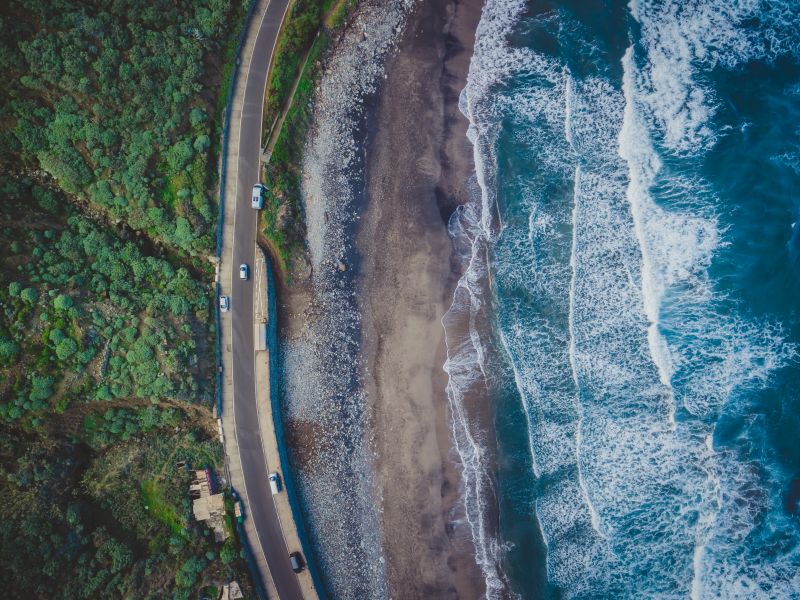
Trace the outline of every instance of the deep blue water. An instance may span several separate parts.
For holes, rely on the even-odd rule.
[[[590,598],[800,598],[800,208],[800,3],[744,1],[566,2],[487,0],[462,105],[470,120],[482,198],[465,215],[472,217],[474,280],[484,279],[496,336],[483,341],[508,367],[494,369],[498,463],[493,475],[500,511],[500,528],[477,541],[495,565],[483,564],[491,596]]]

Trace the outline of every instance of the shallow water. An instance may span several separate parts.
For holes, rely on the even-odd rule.
[[[451,349],[449,360],[465,373],[481,371],[498,391],[496,425],[498,465],[478,465],[481,452],[472,447],[465,463],[466,481],[490,471],[500,510],[500,531],[487,531],[474,512],[486,503],[468,494],[476,542],[491,596],[598,598],[800,598],[800,447],[800,388],[798,290],[800,182],[800,6],[795,2],[535,2],[535,7],[516,0],[487,0],[462,105],[470,121],[481,195],[460,217],[476,256],[488,256],[465,275],[463,290],[475,289],[469,301],[456,297],[455,314],[490,306],[496,332]],[[450,397],[457,408],[461,385],[473,385],[474,378],[451,378]],[[484,352],[492,350],[507,365],[486,373]]]

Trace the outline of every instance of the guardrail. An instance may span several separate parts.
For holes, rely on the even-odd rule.
[[[316,568],[316,562],[313,558],[314,554],[308,551],[313,548],[306,532],[300,504],[296,494],[296,489],[286,450],[286,446],[280,402],[280,389],[278,383],[280,368],[277,327],[277,304],[274,280],[269,258],[263,250],[257,246],[257,250],[263,258],[266,272],[265,282],[267,287],[267,346],[269,353],[269,398],[273,423],[278,449],[284,486],[292,513],[297,533],[300,540],[307,567],[310,573],[319,598],[323,600],[327,598],[324,585]]]
[[[216,370],[215,378],[216,384],[216,398],[217,418],[221,418],[222,414],[222,386],[223,380],[222,345],[221,316],[219,304],[219,298],[221,294],[221,284],[216,281],[215,288],[215,308],[214,312],[215,316],[215,348]]]
[[[245,555],[245,559],[252,573],[257,574],[258,570],[251,550],[247,538],[243,525],[237,519],[236,524],[237,532]],[[253,583],[257,594],[259,598],[265,599],[268,597],[261,583],[260,578],[256,576],[257,577],[253,577]]]

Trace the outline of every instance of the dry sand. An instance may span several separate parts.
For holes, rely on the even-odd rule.
[[[454,208],[467,200],[467,181],[473,172],[472,147],[466,137],[467,121],[458,110],[458,95],[464,86],[482,2],[433,0],[422,3],[410,20],[396,54],[387,66],[387,76],[370,119],[367,152],[367,208],[362,220],[356,246],[362,259],[359,293],[363,326],[362,351],[368,370],[364,379],[371,405],[377,462],[375,483],[382,500],[382,519],[390,594],[394,599],[479,598],[485,586],[474,560],[474,551],[468,529],[459,525],[459,471],[454,461],[446,389],[444,334],[440,319],[449,307],[457,277],[445,221]]]

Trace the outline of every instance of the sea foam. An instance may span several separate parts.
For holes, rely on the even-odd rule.
[[[734,595],[768,589],[784,597],[796,582],[794,552],[774,561],[750,548],[759,561],[744,568],[734,558],[746,549],[736,543],[772,510],[763,491],[771,477],[731,449],[714,448],[714,427],[723,410],[735,410],[744,393],[766,387],[772,374],[793,358],[795,349],[783,342],[780,325],[751,319],[719,291],[709,269],[727,240],[718,216],[720,202],[694,164],[725,135],[714,123],[717,99],[702,78],[707,69],[724,68],[789,47],[792,26],[787,5],[767,7],[776,18],[754,33],[740,24],[766,8],[757,2],[698,2],[632,3],[631,10],[642,31],[622,57],[622,81],[602,69],[578,76],[556,57],[507,42],[517,20],[526,19],[526,30],[557,35],[580,28],[562,11],[524,17],[520,3],[488,0],[479,30],[465,100],[481,190],[478,240],[485,245],[498,309],[499,333],[525,413],[537,493],[535,511],[547,549],[547,577],[569,597],[714,597],[720,589]],[[765,588],[768,575],[778,578]]]

